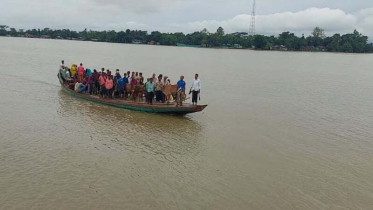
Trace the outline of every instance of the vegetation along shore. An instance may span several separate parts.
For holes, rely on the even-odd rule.
[[[318,27],[314,29],[310,36],[306,37],[303,35],[300,37],[290,32],[284,32],[276,36],[255,35],[253,36],[243,32],[230,33],[230,34],[225,33],[223,28],[219,27],[215,33],[210,33],[207,29],[189,34],[179,33],[163,33],[156,31],[149,33],[146,31],[136,30],[116,31],[112,30],[106,31],[97,31],[89,30],[77,31],[66,29],[61,29],[54,30],[49,28],[39,29],[28,29],[30,30],[17,29],[4,25],[0,25],[0,36],[36,38],[76,40],[104,42],[161,45],[188,47],[223,48],[236,49],[252,49],[267,50],[290,51],[318,51],[356,53],[373,53],[373,44],[368,42],[368,37],[363,35],[356,30],[351,33],[342,35],[337,33],[332,36],[326,36],[324,30]]]

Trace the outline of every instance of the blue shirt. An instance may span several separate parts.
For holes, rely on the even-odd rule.
[[[124,88],[125,82],[123,78],[120,78],[117,82],[119,87],[122,88]]]
[[[179,91],[185,92],[183,91],[185,91],[185,87],[186,85],[185,81],[180,80],[177,82],[178,90]]]
[[[146,89],[148,93],[151,92],[155,91],[154,90],[154,86],[155,88],[154,82],[147,82],[146,85]]]
[[[128,84],[129,82],[128,78],[126,77],[123,78],[124,84]]]

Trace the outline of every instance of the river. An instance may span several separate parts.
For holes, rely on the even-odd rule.
[[[1,85],[0,94],[0,209],[162,209],[223,209],[298,210],[371,209],[373,204],[373,54],[349,54],[286,52],[186,48],[174,47],[1,37],[0,42]],[[181,117],[144,113],[113,108],[74,98],[62,92],[56,77],[59,64],[63,58],[68,65],[81,62],[87,67],[117,69],[143,72],[148,78],[153,73],[168,75],[174,84],[182,73],[189,87],[194,74],[199,73],[202,85],[201,103],[210,105],[202,112]]]

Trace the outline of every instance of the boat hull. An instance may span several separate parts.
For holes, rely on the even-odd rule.
[[[101,104],[129,110],[140,111],[144,112],[155,113],[174,114],[183,115],[191,113],[200,112],[208,106],[206,105],[199,105],[183,104],[183,106],[177,106],[174,104],[157,104],[149,105],[145,103],[114,99],[106,99],[93,95],[78,93],[72,90],[65,86],[59,74],[59,78],[62,89],[64,92],[74,97],[90,101]]]

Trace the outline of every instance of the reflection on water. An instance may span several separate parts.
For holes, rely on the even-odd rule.
[[[272,210],[295,209],[309,210],[340,209],[359,209],[370,210],[373,205],[373,164],[373,129],[372,70],[373,62],[372,55],[355,55],[322,53],[264,52],[184,48],[35,39],[7,38],[0,37],[0,71],[3,77],[0,95],[0,209],[226,209],[255,209]],[[146,75],[161,73],[169,76],[174,83],[182,71],[190,79],[196,72],[200,74],[203,85],[202,102],[211,104],[204,112],[181,117],[131,111],[103,105],[76,98],[62,92],[56,76],[56,69],[62,58],[69,63],[77,60],[93,66],[114,69],[142,71]]]
[[[103,105],[76,98],[68,95],[61,90],[58,93],[59,103],[58,113],[64,120],[73,124],[79,124],[83,123],[82,128],[94,138],[101,138],[105,139],[105,134],[111,142],[124,146],[131,147],[136,147],[140,144],[146,145],[146,149],[158,153],[177,152],[179,155],[199,149],[201,138],[200,134],[203,127],[199,123],[185,116],[175,116],[159,114],[154,114],[134,111],[117,108]]]

